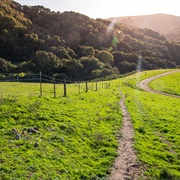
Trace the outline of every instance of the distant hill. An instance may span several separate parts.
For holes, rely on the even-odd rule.
[[[157,31],[161,34],[165,35],[166,38],[171,41],[180,41],[180,17],[178,16],[171,15],[165,14],[155,14],[151,15],[136,16],[122,17],[117,17],[116,20],[119,24],[120,23],[124,24],[130,27],[147,28]],[[107,20],[111,20],[115,18],[110,18]]]

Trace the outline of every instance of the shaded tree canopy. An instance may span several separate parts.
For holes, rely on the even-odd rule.
[[[35,71],[38,72],[40,71],[45,74],[48,74],[49,72],[54,73],[59,70],[63,67],[63,65],[62,61],[60,61],[59,57],[58,57],[54,54],[50,52],[42,51],[37,51],[34,58],[31,60],[32,64],[32,68],[33,70],[35,66]]]

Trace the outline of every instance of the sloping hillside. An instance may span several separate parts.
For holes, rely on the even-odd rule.
[[[39,71],[47,75],[52,75],[56,74],[58,77],[84,80],[104,77],[112,75],[116,75],[136,70],[140,62],[142,70],[143,69],[174,68],[180,64],[180,44],[168,42],[164,36],[155,31],[148,29],[138,29],[134,30],[113,22],[100,19],[93,19],[79,13],[71,12],[54,12],[49,9],[42,6],[23,6],[11,0],[0,1],[0,73],[25,72],[39,73]]]
[[[155,14],[153,15],[135,16],[125,17],[121,17],[117,18],[117,22],[120,23],[127,25],[130,27],[147,28],[157,31],[160,33],[165,35],[165,36],[168,40],[177,41],[177,38],[180,39],[180,30],[179,32],[180,26],[180,17],[166,14]],[[112,20],[112,18],[108,19],[111,20]]]

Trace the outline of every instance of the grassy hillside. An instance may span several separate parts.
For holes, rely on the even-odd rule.
[[[35,98],[28,95],[28,98],[24,97],[1,98],[0,115],[1,122],[0,127],[0,149],[1,153],[0,160],[0,172],[2,179],[39,179],[95,179],[107,176],[110,170],[110,168],[116,155],[118,130],[121,125],[121,112],[118,104],[119,98],[118,91],[112,88],[112,89],[99,90],[98,92],[93,92],[83,93],[79,95],[73,95],[68,98]]]
[[[133,124],[135,131],[135,147],[138,153],[138,157],[140,161],[144,164],[144,168],[146,173],[147,179],[166,179],[170,180],[171,179],[175,180],[180,178],[179,167],[180,143],[179,139],[180,131],[179,132],[180,123],[178,120],[180,113],[179,105],[180,101],[178,98],[167,97],[162,95],[157,95],[139,90],[136,85],[139,79],[144,79],[145,75],[147,77],[157,74],[158,71],[155,72],[151,71],[142,73],[136,76],[132,76],[127,78],[122,82],[128,85],[126,86],[122,85],[122,89],[126,96],[127,97],[126,102],[127,107],[133,122]],[[177,72],[174,77],[178,75]],[[167,81],[167,87],[169,82]]]
[[[155,71],[145,71],[120,79],[111,82],[111,86],[107,89],[101,89],[97,91],[90,91],[86,93],[73,93],[67,97],[50,98],[49,96],[40,98],[31,96],[28,92],[25,96],[12,96],[0,98],[0,117],[1,121],[0,128],[0,151],[2,152],[0,158],[0,172],[2,179],[46,179],[106,179],[109,175],[112,165],[117,154],[118,140],[122,117],[119,105],[119,87],[126,96],[126,105],[131,116],[135,133],[135,147],[138,154],[138,158],[143,164],[147,179],[176,179],[180,178],[179,167],[180,144],[179,139],[180,134],[178,117],[180,116],[179,103],[179,99],[148,93],[141,90],[137,87],[138,82],[143,79],[148,77],[168,71],[169,70],[159,70]],[[4,82],[3,87],[6,87]]]

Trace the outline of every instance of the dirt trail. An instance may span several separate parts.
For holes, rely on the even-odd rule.
[[[110,176],[110,180],[135,180],[139,177],[141,169],[139,164],[137,163],[136,158],[136,154],[134,149],[133,148],[133,144],[134,132],[129,114],[125,105],[125,96],[120,92],[122,96],[122,98],[120,102],[120,105],[122,109],[123,119],[123,126],[121,130],[122,135],[119,141],[118,154],[117,158],[116,159]]]
[[[123,125],[121,131],[121,137],[119,140],[118,155],[116,159],[109,179],[112,180],[132,180],[145,179],[145,177],[143,177],[143,167],[137,162],[136,157],[136,153],[133,147],[134,130],[133,129],[131,119],[129,114],[125,105],[125,97],[122,93],[120,90],[120,93],[122,97],[122,98],[120,102],[120,105],[122,109],[123,119]],[[178,98],[180,98],[180,96],[178,96],[161,92],[158,92],[150,88],[149,88],[148,84],[152,81],[163,76],[168,75],[175,72],[180,72],[180,70],[176,70],[168,72],[155,76],[151,77],[140,82],[139,85],[141,88],[149,92],[151,92],[159,94],[163,94],[168,96],[172,96]]]
[[[139,83],[139,87],[146,91],[151,92],[157,94],[162,94],[168,96],[177,97],[175,98],[180,98],[180,96],[166,93],[157,91],[150,88],[148,85],[150,82],[158,78],[171,74],[176,72],[180,72],[180,70],[174,70],[169,72],[168,72],[154,76],[144,80]]]

